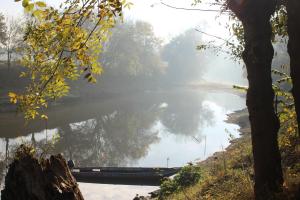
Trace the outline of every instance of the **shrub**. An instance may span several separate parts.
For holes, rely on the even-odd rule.
[[[190,165],[182,168],[182,169],[179,173],[179,174],[174,177],[174,182],[180,187],[187,187],[196,184],[199,180],[201,176],[200,175],[200,171],[199,167],[194,166]]]
[[[195,184],[200,180],[201,176],[201,172],[199,167],[191,165],[190,165],[183,167],[177,175],[172,179],[167,179],[163,180],[160,186],[160,192],[159,199],[164,199],[162,198],[166,197],[175,192],[185,188],[189,186],[191,186]]]

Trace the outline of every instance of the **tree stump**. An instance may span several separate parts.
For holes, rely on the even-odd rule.
[[[52,156],[48,159],[44,159],[38,160],[34,155],[34,149],[25,145],[21,145],[18,149],[15,155],[14,161],[10,164],[8,172],[5,178],[5,188],[1,192],[1,196],[2,200],[83,200],[83,197],[79,189],[76,181],[68,167],[64,158],[60,155]]]

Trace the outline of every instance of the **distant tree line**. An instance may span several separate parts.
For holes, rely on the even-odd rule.
[[[197,51],[196,46],[201,40],[198,33],[191,29],[175,37],[165,44],[160,38],[156,36],[151,25],[149,23],[141,21],[127,21],[118,23],[112,30],[108,41],[103,44],[103,49],[98,62],[102,64],[104,75],[97,78],[98,82],[96,85],[84,84],[84,79],[78,82],[71,83],[71,93],[93,92],[97,95],[97,91],[105,89],[107,91],[111,90],[121,91],[167,87],[174,85],[186,84],[190,82],[200,80],[206,69],[206,57],[207,53]],[[4,79],[9,78],[2,87],[11,88],[12,85],[17,88],[21,86],[18,82],[24,84],[24,80],[10,79],[11,76],[16,77],[15,73],[20,73],[20,69],[24,70],[18,60],[22,54],[23,39],[25,35],[25,28],[15,19],[6,20],[2,14],[0,20],[1,61],[0,75]],[[13,70],[4,70],[13,68]]]

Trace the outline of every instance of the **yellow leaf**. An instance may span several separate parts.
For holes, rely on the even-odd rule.
[[[12,98],[16,98],[17,95],[15,93],[11,92],[9,92],[8,96]]]
[[[34,8],[34,4],[27,4],[29,5],[24,6],[25,10],[27,13],[31,12]]]
[[[20,76],[18,77],[25,77],[26,75],[26,73],[25,72],[21,72]]]
[[[46,120],[48,120],[48,116],[47,116],[43,114],[42,116],[41,114],[41,119]]]
[[[17,102],[17,95],[15,93],[11,92],[10,91],[8,95],[10,98],[10,102],[16,104]]]
[[[40,7],[46,7],[46,3],[42,1],[37,1],[39,2],[35,2],[36,5]]]
[[[43,12],[40,10],[36,10],[31,14],[34,14],[32,15],[38,19],[41,19],[43,15]]]
[[[22,2],[22,6],[25,7],[27,7],[29,3],[29,0],[23,0]]]

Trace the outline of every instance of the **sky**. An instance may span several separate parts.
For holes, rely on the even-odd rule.
[[[205,31],[211,34],[217,35],[222,37],[227,34],[227,32],[223,25],[219,25],[219,23],[223,24],[224,19],[220,18],[216,19],[218,13],[214,12],[189,11],[183,10],[178,10],[167,7],[161,4],[159,0],[130,0],[134,5],[130,10],[126,10],[125,13],[126,18],[133,20],[141,20],[149,22],[153,27],[155,34],[160,37],[166,41],[170,40],[173,37],[178,35],[188,29],[198,27],[200,30]],[[23,10],[20,2],[14,2],[14,0],[0,0],[1,2],[0,12],[1,12],[7,16],[20,17],[22,16]],[[193,0],[164,0],[165,3],[178,7],[182,7],[191,8],[191,4]],[[44,0],[49,4],[54,6],[58,6],[64,0]],[[201,7],[209,8],[208,4],[202,4]],[[208,36],[203,36],[205,39],[211,39],[206,37]]]
[[[125,11],[125,18],[131,20],[142,20],[150,23],[153,27],[154,33],[166,43],[176,36],[181,34],[188,29],[198,29],[205,32],[225,39],[229,37],[229,33],[225,26],[228,19],[225,14],[218,18],[219,12],[209,12],[195,11],[179,10],[170,8],[161,4],[161,0],[127,0],[134,4],[131,9]],[[246,85],[245,77],[242,77],[243,72],[240,64],[227,60],[223,57],[219,57],[211,63],[220,67],[212,67],[207,72],[205,76],[212,80],[222,82],[228,82],[232,83],[232,79],[236,81],[234,83]],[[1,3],[0,12],[7,16],[22,17],[23,10],[20,2],[14,2],[14,0],[0,0]],[[192,8],[196,7],[191,7],[193,0],[163,0],[164,3],[177,7]],[[65,0],[45,0],[45,2],[55,7],[57,7]],[[205,43],[208,41],[215,40],[215,38],[199,33],[199,35]],[[210,7],[208,3],[203,3],[199,6],[195,8],[215,9],[215,8]],[[215,44],[220,44],[225,41],[217,40]],[[212,0],[202,0],[205,2],[214,1]],[[194,46],[200,45],[196,41]],[[225,72],[228,76],[223,76]],[[229,77],[226,79],[223,77]]]

